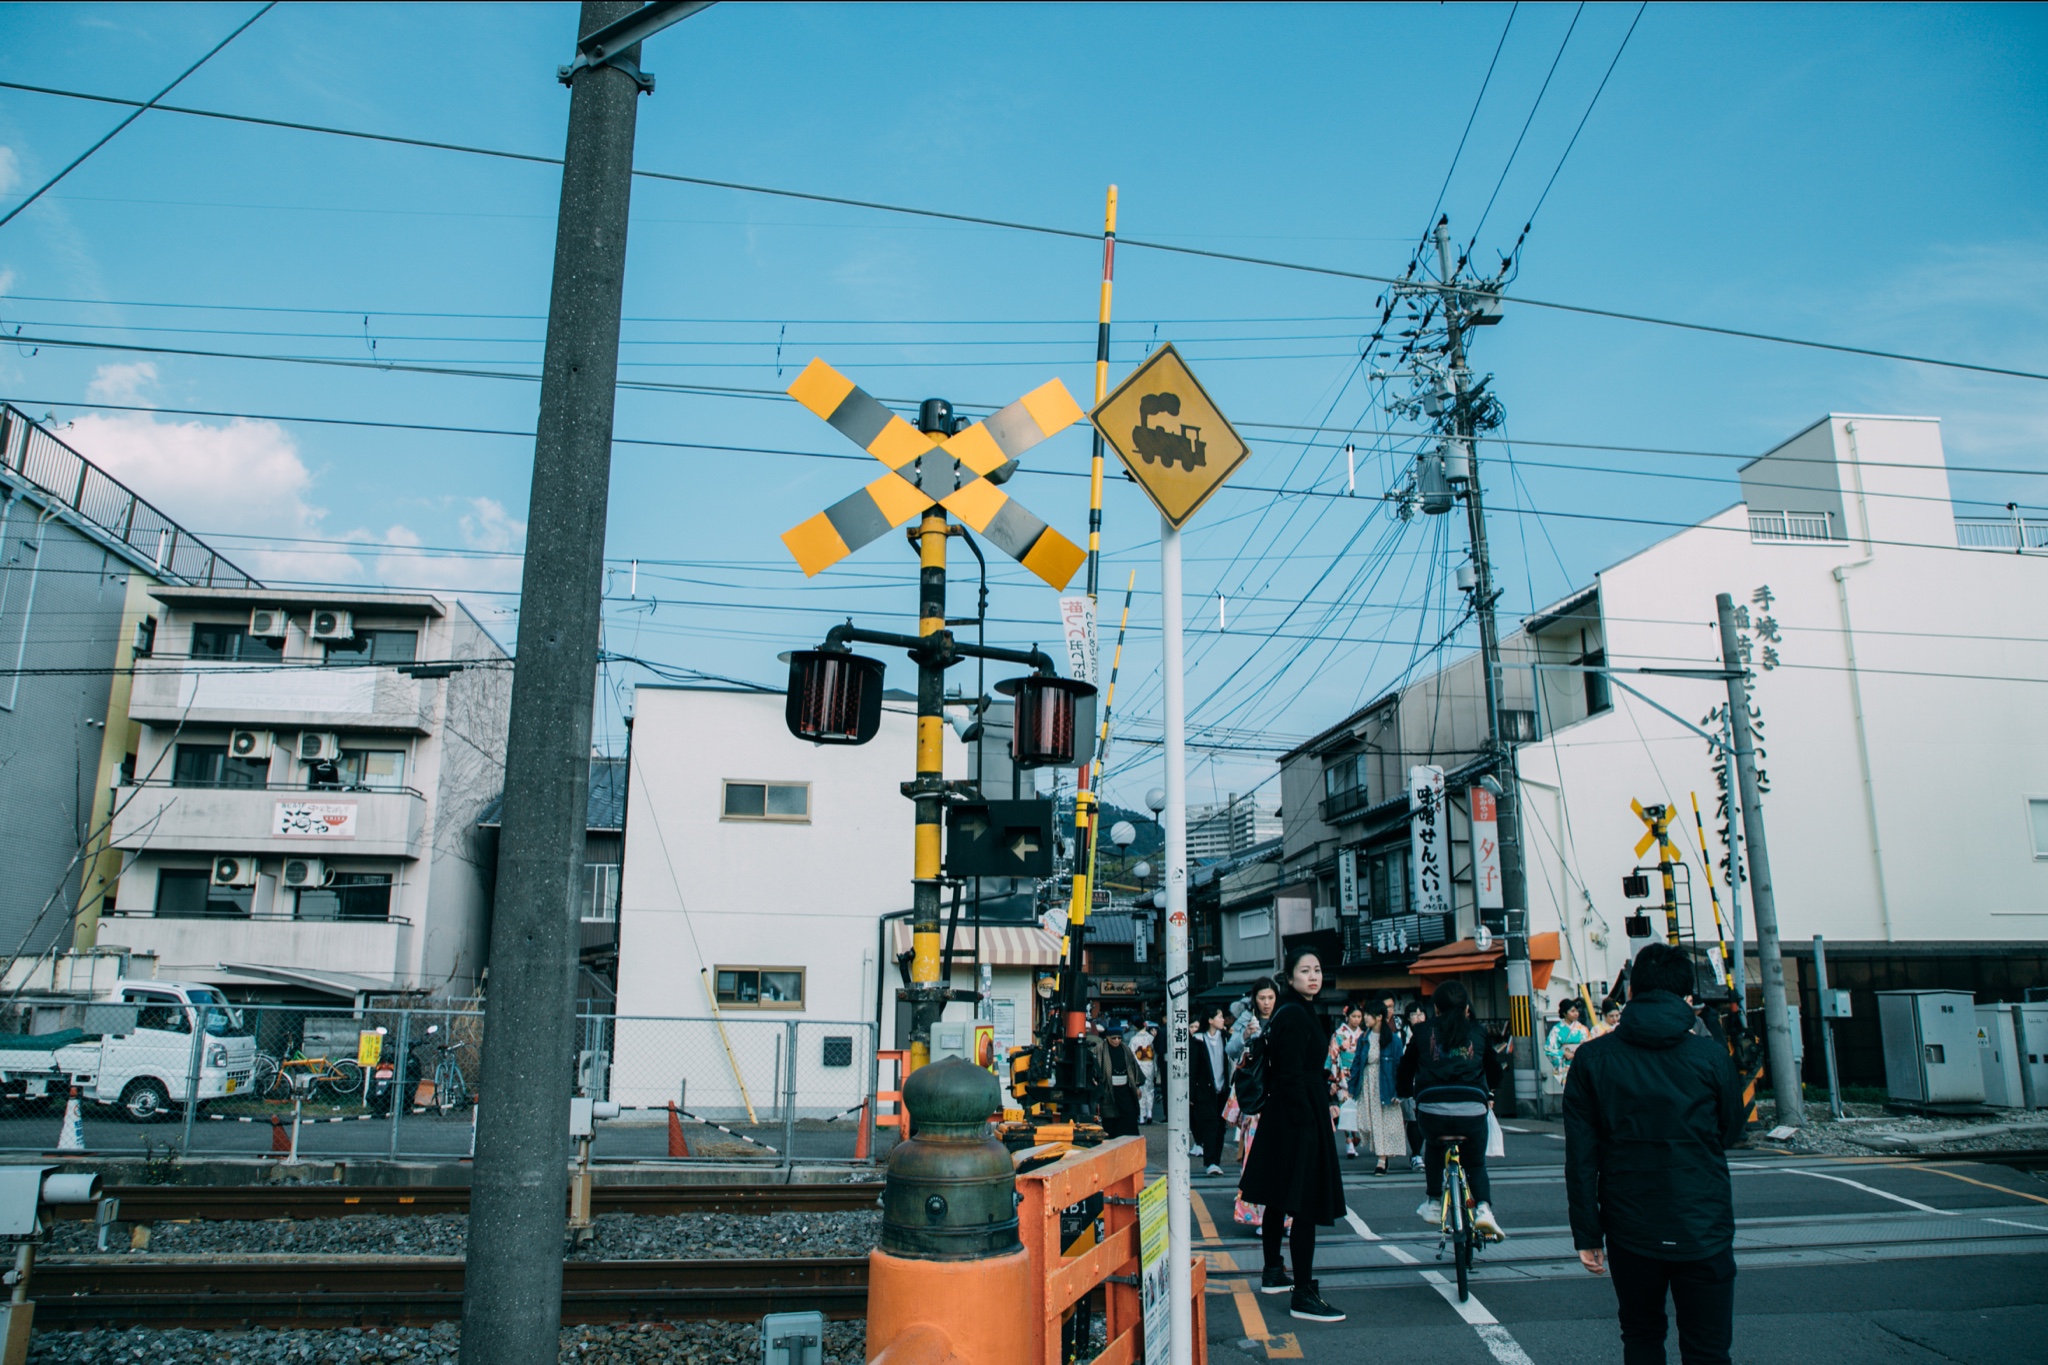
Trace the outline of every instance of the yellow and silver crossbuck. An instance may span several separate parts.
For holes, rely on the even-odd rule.
[[[1056,378],[981,421],[949,436],[930,435],[893,413],[822,360],[814,359],[787,391],[791,396],[889,467],[892,471],[784,534],[782,539],[806,575],[813,576],[937,503],[1056,589],[1063,588],[1085,561],[1085,552],[1014,500],[991,478],[1031,447],[1084,418],[1082,410]]]

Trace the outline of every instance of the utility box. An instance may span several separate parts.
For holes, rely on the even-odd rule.
[[[762,1319],[760,1335],[764,1365],[822,1365],[825,1321],[821,1311],[771,1313]]]
[[[1982,1104],[1986,1094],[1978,1052],[1974,998],[1968,992],[1935,990],[1877,991],[1876,995],[1883,1042],[1888,1093],[1894,1101],[1931,1106]]]
[[[2024,1104],[2031,1109],[2048,1109],[2048,1002],[2010,1005],[2017,1033],[2016,1050],[2021,1072]]]
[[[1983,1082],[1985,1103],[1994,1107],[2025,1108],[2023,1092],[2024,1081],[2017,1044],[2017,1033],[2011,1007],[2006,1004],[1977,1004],[1976,1009],[1978,1052]]]

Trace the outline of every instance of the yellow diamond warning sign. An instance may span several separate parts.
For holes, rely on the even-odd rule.
[[[1172,344],[1157,350],[1095,409],[1090,420],[1115,450],[1132,476],[1174,527],[1181,527],[1249,455],[1249,449],[1207,394]]]

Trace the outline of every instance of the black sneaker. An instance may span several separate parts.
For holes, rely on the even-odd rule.
[[[1291,1302],[1290,1314],[1293,1318],[1332,1323],[1344,1321],[1346,1317],[1344,1313],[1327,1303],[1318,1293],[1318,1281],[1308,1280],[1295,1286]]]
[[[1261,1292],[1265,1294],[1277,1294],[1287,1292],[1294,1288],[1294,1281],[1283,1266],[1265,1268],[1262,1275]]]

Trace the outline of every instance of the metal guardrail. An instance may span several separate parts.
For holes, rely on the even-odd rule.
[[[258,581],[10,403],[0,402],[0,467],[33,485],[103,535],[150,562],[160,577],[193,585],[244,588],[261,586]]]

